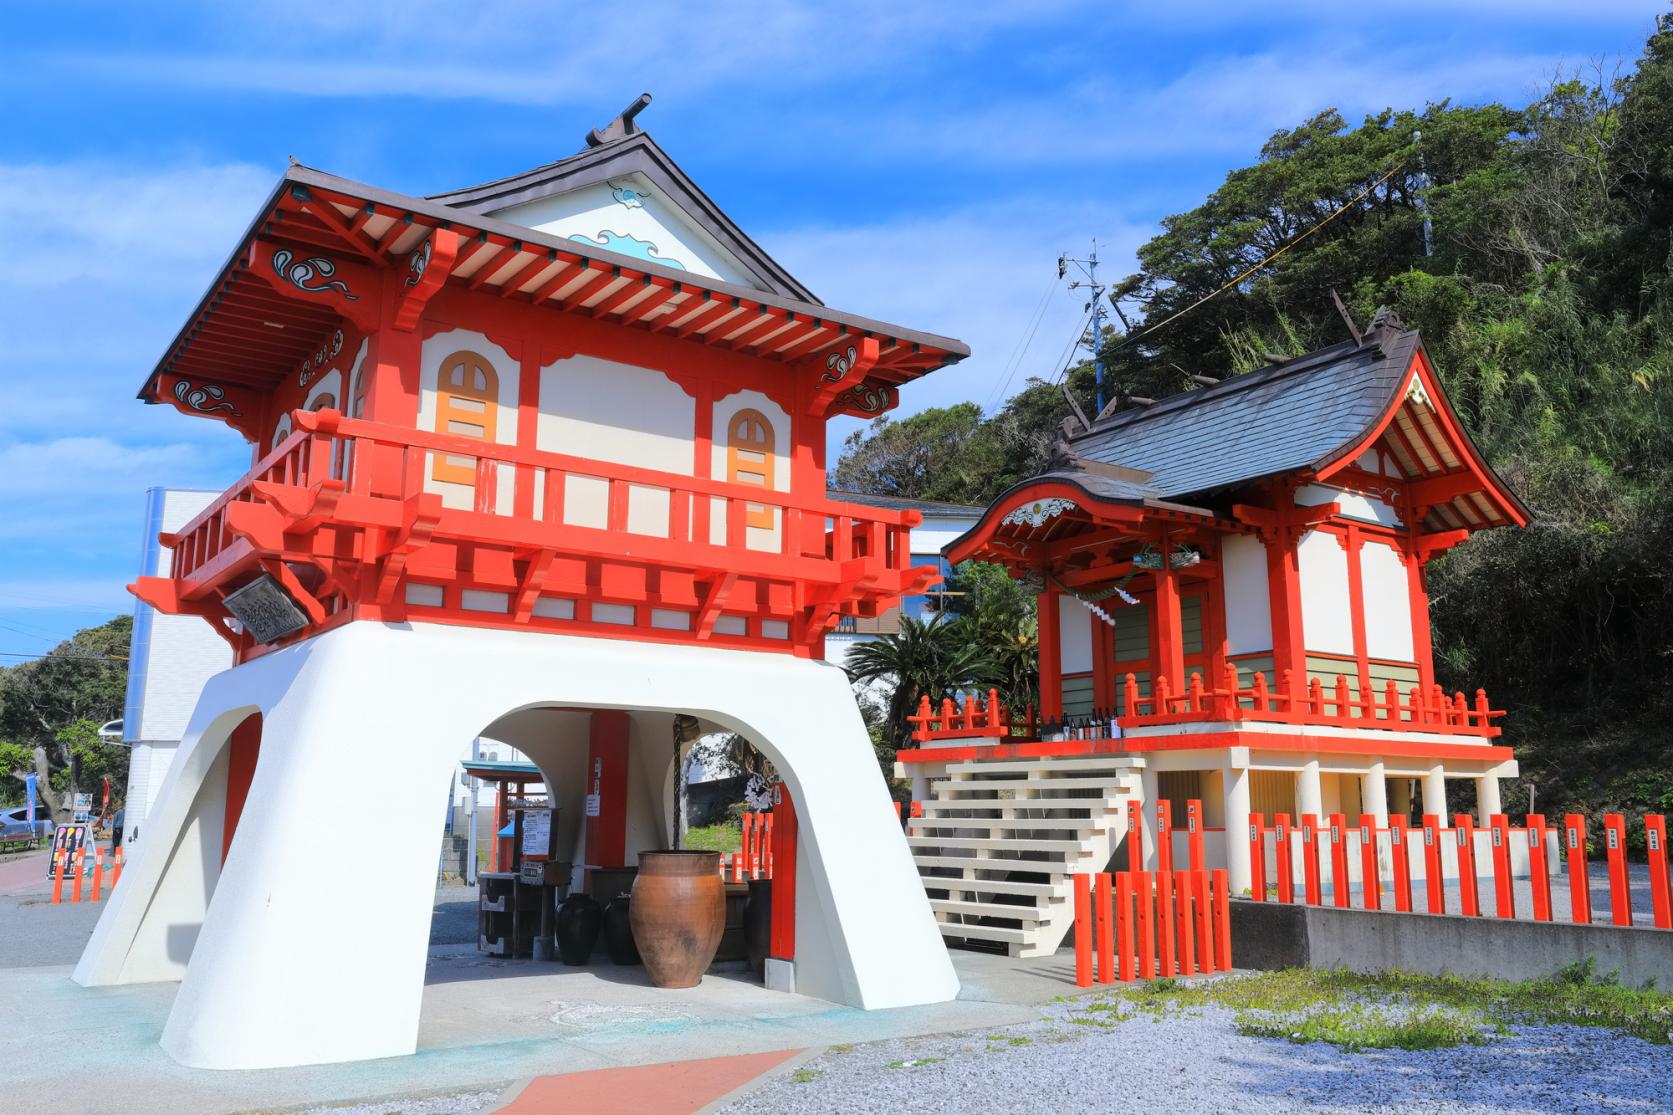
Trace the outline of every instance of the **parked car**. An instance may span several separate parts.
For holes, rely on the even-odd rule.
[[[34,823],[28,821],[28,806],[20,806],[0,810],[0,844],[10,844],[49,840],[54,832],[54,824],[45,814],[43,809],[37,808]]]

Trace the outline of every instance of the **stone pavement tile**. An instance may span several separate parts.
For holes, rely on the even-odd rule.
[[[796,1056],[800,1050],[788,1050],[537,1077],[521,1090],[513,1100],[498,1110],[504,1115],[542,1115],[562,1111],[585,1111],[593,1115],[691,1115]]]

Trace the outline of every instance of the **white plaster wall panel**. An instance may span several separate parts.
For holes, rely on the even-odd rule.
[[[687,270],[696,274],[762,289],[762,284],[734,257],[640,176],[631,174],[613,180],[614,185],[601,183],[493,212],[496,218],[562,236],[576,238],[587,244]]]
[[[340,411],[346,408],[345,396],[342,388],[342,372],[333,369],[309,383],[303,409],[310,411],[323,408],[322,403]],[[324,396],[329,396],[329,403],[325,403]]]
[[[540,450],[689,476],[694,468],[695,401],[661,371],[583,355],[563,359],[541,369],[536,445]],[[601,478],[572,475],[566,479],[564,523],[604,529],[608,522],[608,483]],[[628,494],[628,530],[663,537],[668,533],[669,491],[635,484]]]
[[[1298,544],[1298,553],[1304,645],[1307,650],[1324,653],[1350,655],[1354,653],[1348,583],[1347,553],[1335,536],[1324,531],[1310,530],[1303,534]]]
[[[1247,535],[1227,535],[1222,542],[1221,561],[1225,603],[1225,627],[1229,654],[1236,655],[1271,650],[1273,646],[1266,547],[1258,538]]]
[[[1396,510],[1385,501],[1357,492],[1330,486],[1313,484],[1303,486],[1296,491],[1295,500],[1298,506],[1317,506],[1334,502],[1339,504],[1340,517],[1391,527],[1401,526]]]
[[[711,439],[711,478],[727,482],[728,441],[727,436],[733,418],[742,410],[756,410],[769,423],[773,432],[772,490],[791,491],[791,423],[788,413],[765,394],[752,390],[744,390],[726,396],[715,403]],[[775,510],[773,528],[749,527],[745,529],[745,543],[748,548],[777,552],[780,548],[781,514]],[[725,545],[728,509],[724,501],[712,500],[711,505],[711,542]]]
[[[232,665],[230,648],[201,617],[161,614],[145,603],[136,601],[127,698],[124,714],[124,733],[126,740],[172,743],[181,739],[207,679]],[[178,532],[220,495],[216,492],[157,488],[149,490],[140,565],[140,575],[167,576],[172,568],[172,551],[161,546],[157,534]]]
[[[926,511],[924,521],[921,526],[912,530],[910,538],[913,552],[920,554],[936,554],[976,525],[979,516],[961,517],[950,517]]]
[[[1370,657],[1403,661],[1414,661],[1414,639],[1408,574],[1397,551],[1389,544],[1367,539],[1362,545],[1360,554],[1365,613],[1367,652]]]
[[[886,790],[845,675],[828,664],[783,655],[423,624],[393,626],[362,621],[217,675],[207,687],[159,805],[157,840],[141,846],[104,911],[73,977],[85,987],[168,977],[165,966],[187,959],[170,942],[170,927],[202,924],[161,1042],[184,1065],[251,1069],[409,1054],[415,1047],[434,887],[436,800],[465,743],[507,710],[582,703],[654,713],[689,712],[759,745],[786,779],[799,815],[797,988],[870,1010],[948,1000],[959,987],[903,835],[893,821]],[[214,861],[215,833],[190,831],[191,812],[235,724],[253,706],[264,712],[263,752],[225,869],[210,891],[170,857],[177,845],[189,859]],[[380,834],[388,849],[376,888],[340,888],[322,882],[318,866],[338,852],[336,831],[303,823],[323,781],[380,786]],[[343,934],[344,924],[376,924],[377,934]],[[440,670],[454,681],[443,694],[432,683]]]
[[[1077,600],[1065,594],[1058,597],[1061,663],[1060,669],[1064,673],[1077,673],[1092,670],[1092,616],[1089,610]]]
[[[437,334],[425,340],[422,346],[418,427],[423,431],[437,432],[439,369],[448,358],[461,351],[470,351],[482,357],[493,367],[498,380],[497,409],[494,442],[504,445],[515,445],[517,433],[518,386],[520,377],[520,364],[505,350],[476,331],[457,329]],[[475,486],[436,480],[434,476],[435,453],[426,457],[424,490],[440,495],[445,507],[468,510],[475,506]],[[510,466],[501,465],[496,467],[495,510],[497,514],[511,514],[514,497],[514,475]],[[469,459],[461,458],[459,463],[470,464]]]

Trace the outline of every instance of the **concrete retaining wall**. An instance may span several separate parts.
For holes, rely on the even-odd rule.
[[[1639,987],[1653,980],[1661,989],[1673,988],[1673,931],[1596,925],[1589,926],[1442,915],[1393,913],[1234,900],[1230,905],[1234,967],[1264,970],[1288,967],[1343,968],[1364,973],[1391,970],[1520,980],[1548,975],[1571,963],[1593,957],[1598,975],[1617,972],[1622,983]]]

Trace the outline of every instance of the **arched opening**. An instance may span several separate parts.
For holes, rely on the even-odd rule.
[[[436,433],[493,442],[497,436],[499,377],[493,366],[485,357],[470,351],[460,351],[446,358],[439,369],[437,390]],[[439,454],[434,459],[432,478],[437,481],[467,485],[475,485],[476,463],[473,459]]]
[[[775,487],[775,462],[776,440],[773,426],[759,410],[743,409],[734,414],[728,425],[726,479],[731,483],[752,485],[770,490]],[[752,528],[772,529],[775,524],[774,509],[765,504],[747,504],[746,524]]]

